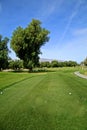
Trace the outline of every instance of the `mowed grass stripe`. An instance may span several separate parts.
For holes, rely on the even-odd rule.
[[[9,72],[0,72],[0,89],[3,89],[10,86],[11,85],[20,81],[21,80],[25,79],[26,78],[31,76],[27,73],[23,74],[21,73],[17,73],[13,72],[15,73]]]
[[[87,116],[87,105],[86,101],[87,97],[86,92],[87,88],[86,83],[87,85],[87,81],[83,79],[76,77],[72,72],[64,71],[59,70],[61,71],[51,73],[51,72],[45,75],[41,75],[37,76],[18,84],[16,84],[3,95],[0,98],[1,103],[2,103],[2,110],[0,107],[0,113],[3,113],[1,117],[0,116],[1,122],[1,126],[2,130],[86,130],[87,126],[86,124]],[[3,105],[5,102],[6,104],[6,100],[7,96],[9,102],[5,105]],[[9,108],[6,112],[6,110],[9,106]]]
[[[7,114],[8,116],[11,110],[13,111],[15,107],[16,109],[17,104],[19,104],[20,100],[23,100],[21,99],[25,98],[26,95],[30,95],[29,94],[34,87],[36,87],[36,83],[37,85],[42,79],[43,81],[44,75],[43,76],[35,75],[37,74],[33,75],[33,77],[29,77],[30,78],[25,81],[19,82],[18,83],[13,85],[12,87],[5,90],[1,96],[0,94],[0,114],[1,121],[2,123],[2,119],[6,119],[3,117],[5,116],[6,118]],[[32,79],[33,78],[33,81]]]

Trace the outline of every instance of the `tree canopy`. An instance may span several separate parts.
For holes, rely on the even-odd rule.
[[[47,42],[49,41],[49,37],[48,35],[50,32],[44,28],[41,27],[41,22],[38,20],[33,19],[31,23],[25,28],[19,27],[15,30],[14,30],[11,40],[11,47],[15,52],[18,57],[23,60],[24,67],[31,69],[36,66],[38,65],[39,61],[39,54],[41,53],[40,49],[42,45],[43,45]]]
[[[7,67],[8,61],[8,52],[9,50],[7,44],[9,40],[7,37],[4,38],[4,40],[0,34],[0,70],[3,69],[5,69]]]

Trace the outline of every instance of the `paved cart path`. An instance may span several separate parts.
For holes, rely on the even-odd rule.
[[[87,79],[87,76],[82,74],[78,71],[74,72],[75,74],[76,75],[82,78],[83,78]]]

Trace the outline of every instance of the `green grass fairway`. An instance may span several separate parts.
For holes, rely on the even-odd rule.
[[[51,72],[37,73],[22,73],[4,72],[0,72],[0,130],[87,130],[87,80],[76,76],[73,72],[76,70],[74,69],[63,68]]]

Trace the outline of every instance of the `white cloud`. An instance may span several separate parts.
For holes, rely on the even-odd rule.
[[[56,0],[55,1],[51,0],[46,0],[48,1],[44,1],[41,6],[39,10],[41,11],[39,12],[41,16],[41,17],[46,18],[48,17],[55,12],[56,12],[57,9],[57,12],[64,0],[58,0],[60,1]]]
[[[87,38],[84,39],[82,36],[81,38],[75,39],[73,39],[69,41],[64,44],[63,44],[62,48],[60,48],[56,47],[55,51],[52,53],[55,54],[55,58],[57,55],[58,58],[56,59],[60,58],[58,59],[65,60],[74,60],[80,62],[84,59],[85,59],[85,58],[87,55]]]
[[[73,19],[74,19],[78,12],[79,8],[82,3],[82,1],[81,0],[78,2],[77,3],[70,17],[69,18],[68,22],[66,26],[62,36],[60,40],[60,44],[62,42],[66,35],[69,29]]]
[[[87,38],[87,28],[81,28],[83,29],[78,29],[73,32],[73,33],[75,36],[79,36],[84,35],[85,37],[85,34]]]
[[[82,36],[81,38],[69,40],[70,41],[65,42],[65,44],[61,43],[62,45],[62,47],[58,47],[60,46],[56,45],[57,46],[49,49],[50,48],[42,48],[42,53],[41,57],[46,58],[52,59],[65,60],[70,60],[77,61],[79,63],[84,60],[87,55],[87,38],[84,39]]]

